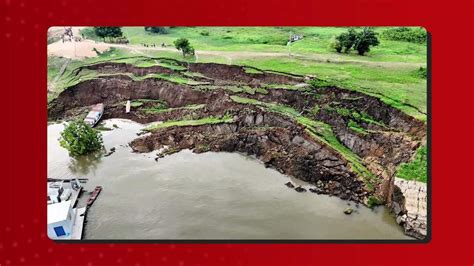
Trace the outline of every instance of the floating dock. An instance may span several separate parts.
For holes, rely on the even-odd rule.
[[[87,211],[97,199],[102,189],[102,186],[97,186],[90,194],[86,202],[82,195],[84,191],[81,183],[85,182],[86,179],[78,180],[80,179],[70,179],[66,180],[58,178],[48,178],[48,207],[47,211],[48,225],[48,236],[54,240],[82,240],[84,229],[84,225],[86,221]]]

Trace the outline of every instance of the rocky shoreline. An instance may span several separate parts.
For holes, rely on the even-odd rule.
[[[397,223],[403,226],[406,234],[419,239],[423,239],[427,234],[427,205],[428,201],[427,194],[427,187],[426,183],[395,178],[394,184],[397,189],[390,207],[393,213],[395,214]]]

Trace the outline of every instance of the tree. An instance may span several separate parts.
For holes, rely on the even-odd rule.
[[[373,29],[369,27],[365,27],[362,31],[357,34],[357,39],[354,45],[354,49],[357,50],[358,54],[360,55],[364,55],[365,53],[370,51],[370,47],[379,45],[379,41],[377,37],[377,33],[375,33]]]
[[[354,45],[357,39],[357,34],[355,30],[351,28],[345,33],[343,33],[336,37],[336,41],[340,44],[339,45],[335,47],[336,51],[340,52],[344,49],[344,53],[348,53],[350,50]]]
[[[188,40],[184,38],[180,38],[176,40],[175,39],[174,44],[177,49],[182,51],[184,57],[187,55],[194,55],[194,49],[190,44]]]
[[[94,151],[98,150],[102,148],[102,137],[100,133],[81,120],[71,122],[61,133],[61,136],[59,140],[60,146],[68,150],[71,155],[76,156],[87,154]]]
[[[336,37],[333,43],[331,43],[331,48],[335,49],[339,53],[343,52],[345,53],[349,53],[351,49],[355,49],[359,55],[363,55],[370,50],[370,46],[376,46],[380,43],[377,37],[377,33],[375,33],[371,27],[365,27],[361,32],[357,32],[357,31],[351,28],[346,32],[341,34]]]
[[[147,31],[154,33],[163,34],[167,33],[166,28],[164,27],[144,27],[146,32]]]
[[[112,38],[122,37],[123,35],[121,28],[122,27],[94,27],[94,31],[97,36],[103,38],[105,42],[105,37]]]

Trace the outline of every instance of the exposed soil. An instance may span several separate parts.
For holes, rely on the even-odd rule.
[[[209,117],[221,117],[227,114],[233,116],[233,121],[228,123],[194,126],[177,126],[162,128],[133,141],[129,144],[135,152],[148,152],[159,150],[157,161],[162,156],[188,148],[195,152],[218,151],[239,152],[254,156],[261,161],[283,173],[314,184],[311,192],[328,194],[369,205],[370,198],[374,197],[382,203],[391,204],[394,190],[394,174],[397,166],[410,160],[418,147],[426,141],[426,124],[413,118],[373,97],[361,93],[338,88],[312,88],[304,84],[307,78],[286,73],[275,73],[235,66],[213,64],[174,62],[186,70],[176,70],[162,66],[156,66],[144,68],[118,63],[103,63],[85,67],[76,71],[76,76],[85,69],[95,71],[100,74],[110,74],[81,82],[65,90],[49,104],[48,113],[50,120],[67,119],[84,114],[89,106],[98,103],[106,104],[104,118],[126,118],[142,123],[175,120],[193,120]],[[305,127],[290,116],[267,109],[260,105],[244,104],[233,101],[231,95],[254,99],[266,103],[276,103],[295,109],[301,116],[328,124],[339,142],[360,158],[361,162],[375,177],[369,184],[351,165],[350,161],[334,147],[308,133]],[[184,72],[196,73],[192,78],[196,85],[190,85],[153,77],[139,80],[131,77],[157,73],[189,78]],[[126,115],[124,104],[125,100],[153,99],[162,101],[168,109],[150,112],[153,103],[145,102]],[[262,88],[269,84],[273,86],[259,92],[253,91],[229,90],[236,87]],[[198,108],[186,108],[198,104],[203,106]],[[357,124],[356,130],[350,125]]]
[[[191,149],[196,152],[215,151],[238,152],[254,155],[268,167],[272,167],[283,173],[314,184],[319,188],[319,192],[335,195],[345,199],[351,199],[358,202],[362,202],[367,194],[364,189],[364,185],[352,171],[343,157],[332,149],[321,143],[315,141],[304,132],[304,128],[288,121],[284,116],[263,111],[257,108],[244,108],[234,112],[236,118],[234,123],[192,127],[176,127],[158,130],[149,136],[143,137],[132,141],[131,146],[135,152],[148,152],[161,149],[166,146],[168,151],[176,152],[182,149]]]

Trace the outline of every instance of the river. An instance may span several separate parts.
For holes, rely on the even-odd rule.
[[[105,121],[105,126],[114,129],[110,131],[102,131],[104,143],[107,150],[115,146],[116,152],[108,157],[90,155],[77,160],[69,157],[67,151],[59,146],[58,140],[64,124],[48,124],[48,178],[85,177],[90,178],[85,187],[89,192],[97,185],[101,185],[103,190],[88,213],[84,239],[90,239],[408,239],[385,207],[379,207],[374,210],[332,197],[306,192],[301,194],[283,185],[288,181],[310,188],[308,184],[291,178],[271,169],[265,168],[262,163],[251,157],[235,153],[211,153],[195,154],[187,150],[154,161],[155,153],[143,154],[132,153],[127,143],[135,138],[143,125],[125,120],[114,119]],[[353,215],[345,215],[342,211],[348,207],[355,209]]]

